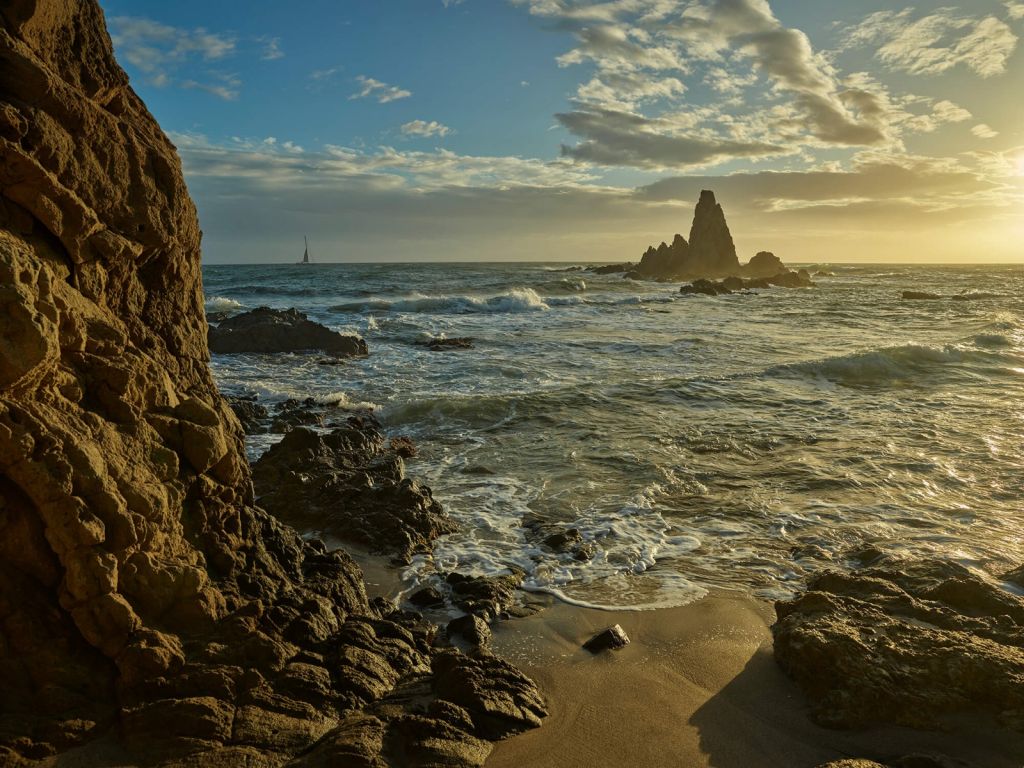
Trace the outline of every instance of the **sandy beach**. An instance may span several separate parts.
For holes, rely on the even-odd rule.
[[[583,609],[557,602],[536,616],[501,623],[495,628],[494,651],[514,662],[536,680],[547,698],[551,713],[543,727],[497,744],[487,768],[595,768],[603,766],[754,768],[812,768],[828,761],[854,757],[884,760],[916,753],[938,753],[989,768],[1020,768],[1024,763],[1024,745],[1019,735],[973,720],[957,721],[945,733],[885,728],[854,732],[818,728],[808,719],[802,694],[777,666],[772,656],[770,625],[775,616],[771,604],[740,596],[717,594],[681,608],[642,612],[611,612]],[[626,629],[632,643],[623,650],[593,656],[580,645],[604,627],[617,623]]]

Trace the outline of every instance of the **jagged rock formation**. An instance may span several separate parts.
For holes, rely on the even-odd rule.
[[[209,347],[211,352],[222,354],[247,353],[274,353],[319,350],[341,357],[367,355],[367,346],[364,340],[357,336],[341,334],[311,320],[303,313],[295,309],[281,310],[261,307],[256,309],[226,318],[209,328]]]
[[[775,657],[783,669],[795,679],[810,699],[813,717],[820,724],[833,727],[862,727],[878,724],[931,728],[940,726],[944,717],[965,713],[986,713],[1009,727],[1024,731],[1024,600],[954,563],[922,561],[881,562],[853,573],[825,572],[812,579],[805,594],[776,606],[778,620],[773,628]]]
[[[107,750],[94,763],[128,765],[261,766],[313,765],[482,765],[492,739],[538,724],[544,704],[529,680],[485,652],[473,657],[433,647],[433,628],[366,596],[358,568],[348,555],[303,539],[254,505],[240,426],[211,379],[201,293],[198,225],[174,149],[117,66],[96,0],[8,0],[0,10],[0,451],[0,764],[13,766],[81,746],[76,759],[88,762],[89,750]]]
[[[713,192],[709,190],[702,190],[695,212],[689,239],[688,268],[691,274],[706,277],[720,277],[737,274],[740,266],[731,234],[728,227],[722,207],[716,200]]]
[[[429,550],[429,543],[438,536],[455,530],[456,526],[433,498],[429,488],[405,476],[403,461],[370,416],[349,418],[347,424],[322,434],[300,426],[288,431],[283,440],[270,448],[253,466],[253,478],[258,504],[280,519],[303,528],[321,530],[338,538],[364,546],[376,552],[394,555],[399,561],[407,563],[413,554]]]
[[[790,271],[772,252],[760,251],[745,265],[740,265],[733,240],[722,207],[716,200],[713,191],[703,189],[696,207],[688,241],[677,233],[670,245],[664,242],[657,247],[649,247],[636,268],[628,272],[627,276],[640,279],[677,280],[710,279],[738,276],[753,278],[770,278]],[[614,265],[616,269],[630,265]]]
[[[717,278],[740,274],[740,267],[735,248],[722,207],[718,204],[712,191],[703,189],[696,207],[688,241],[677,233],[671,245],[663,243],[656,248],[652,247],[646,251],[634,275],[643,278],[668,279]]]

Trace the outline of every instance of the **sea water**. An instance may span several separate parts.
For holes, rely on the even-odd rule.
[[[296,307],[324,325],[366,338],[370,356],[327,367],[311,354],[213,356],[213,369],[223,393],[257,395],[262,403],[310,396],[348,410],[373,409],[389,433],[413,436],[420,454],[407,462],[408,473],[425,481],[461,528],[415,560],[404,576],[411,585],[448,570],[487,575],[522,568],[526,586],[583,605],[640,609],[684,604],[717,587],[773,598],[790,596],[812,571],[850,567],[860,549],[948,558],[993,575],[1021,562],[1024,547],[1024,271],[1018,266],[812,266],[835,274],[816,278],[817,286],[714,297],[679,295],[678,284],[634,281],[554,264],[352,264],[205,266],[204,277],[208,311]],[[527,517],[578,529],[597,553],[585,563],[540,547],[522,526]],[[434,352],[415,342],[440,337],[473,337],[474,349]],[[901,301],[903,289],[960,296],[933,301]],[[281,436],[249,437],[251,459]]]

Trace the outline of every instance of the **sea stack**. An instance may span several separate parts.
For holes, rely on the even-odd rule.
[[[690,233],[688,268],[693,275],[704,277],[720,277],[737,274],[740,266],[735,247],[722,207],[716,200],[713,191],[702,190],[696,209]]]
[[[703,189],[695,209],[688,242],[682,235],[676,234],[671,245],[663,243],[656,248],[652,247],[646,252],[633,276],[642,278],[669,279],[718,278],[740,274],[741,268],[722,206],[716,200],[713,191]]]
[[[481,765],[490,750],[489,741],[541,723],[544,703],[530,681],[498,658],[435,648],[431,627],[366,596],[359,568],[347,554],[301,536],[255,505],[240,425],[212,380],[202,299],[199,226],[175,149],[135,93],[117,62],[96,0],[11,0],[0,13],[0,348],[0,765],[19,765],[74,749],[82,764],[251,765],[377,764],[383,746],[413,753],[437,749],[460,765]],[[464,716],[453,724],[434,715],[418,715],[412,728],[405,699],[380,704],[413,676],[437,713],[455,698]],[[498,725],[486,719],[499,699],[503,717]]]

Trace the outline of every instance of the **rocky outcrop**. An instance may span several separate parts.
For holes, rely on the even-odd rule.
[[[300,425],[288,431],[283,440],[271,447],[253,466],[253,480],[257,503],[281,519],[301,528],[319,530],[406,562],[414,553],[428,551],[430,543],[437,536],[454,531],[457,527],[432,497],[430,489],[405,476],[403,459],[381,431],[373,417],[354,417],[346,425],[322,434]]]
[[[677,233],[671,244],[663,242],[658,246],[648,248],[637,267],[628,272],[627,276],[640,279],[669,280],[719,279],[731,276],[741,276],[751,278],[770,278],[789,271],[773,253],[765,251],[758,252],[746,265],[740,266],[733,240],[722,207],[711,190],[703,190],[696,207],[688,241]]]
[[[737,274],[740,267],[734,243],[721,205],[717,203],[713,191],[703,189],[696,207],[689,238],[688,269],[689,274],[707,277],[720,277]]]
[[[812,579],[805,594],[776,606],[778,621],[773,627],[775,658],[809,696],[814,720],[825,726],[851,728],[882,724],[927,728],[939,727],[945,717],[966,713],[988,714],[1013,729],[1024,730],[1024,599],[952,562],[918,561],[884,562],[852,573],[826,572]]]
[[[743,275],[752,278],[768,278],[783,272],[787,271],[787,269],[780,259],[772,252],[761,251],[756,254],[742,269]]]
[[[209,351],[220,354],[250,353],[254,354],[310,351],[321,351],[340,357],[367,355],[367,347],[364,340],[356,336],[342,334],[312,321],[303,313],[295,309],[281,310],[263,307],[226,318],[217,324],[209,327]]]
[[[811,287],[815,285],[806,270],[801,269],[797,272],[786,270],[769,278],[754,278],[746,279],[734,276],[728,277],[721,281],[699,279],[680,287],[680,293],[686,295],[701,295],[714,296],[748,292],[752,289],[763,289],[775,286],[791,288]]]
[[[259,766],[404,765],[403,752],[436,757],[434,764],[481,766],[493,737],[539,723],[544,704],[530,682],[499,660],[436,649],[432,628],[380,601],[368,602],[359,569],[347,554],[304,539],[255,505],[240,424],[210,378],[200,273],[199,228],[174,149],[131,88],[115,57],[95,0],[10,0],[0,11],[0,347],[0,765],[17,765],[75,748],[82,764]],[[442,668],[467,683],[460,688],[437,678]],[[89,749],[115,749],[116,759],[89,758]]]

